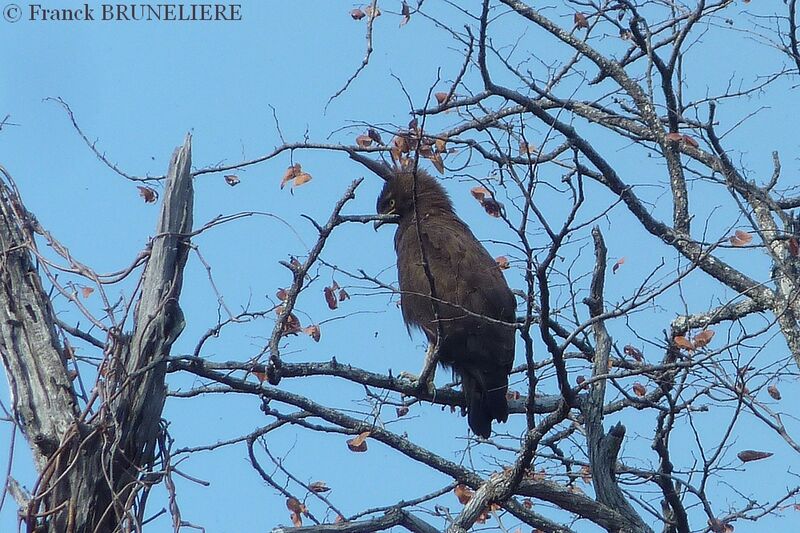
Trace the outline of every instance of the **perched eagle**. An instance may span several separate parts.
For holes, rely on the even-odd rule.
[[[515,299],[495,261],[454,211],[450,198],[437,180],[422,170],[414,172],[399,169],[389,177],[377,201],[377,212],[381,214],[395,214],[399,216],[395,240],[402,313],[407,327],[419,327],[432,345],[437,341],[436,315],[442,328],[438,349],[440,365],[451,368],[461,382],[466,402],[469,426],[475,434],[486,438],[490,436],[492,419],[505,422],[508,416],[507,392],[508,376],[513,365],[515,342],[515,329],[501,323],[512,324],[515,320]],[[431,283],[423,265],[423,246],[433,284],[435,300],[431,298]],[[415,212],[420,221],[417,226]]]

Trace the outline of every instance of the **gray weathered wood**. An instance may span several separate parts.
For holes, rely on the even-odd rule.
[[[78,412],[73,392],[54,325],[52,308],[42,286],[27,245],[32,238],[28,223],[30,216],[22,205],[17,191],[5,169],[0,168],[4,177],[0,187],[0,351],[9,384],[12,404],[17,424],[29,443],[37,470],[44,474],[64,436],[74,427]]]
[[[192,225],[193,192],[191,170],[191,139],[190,135],[172,156],[161,211],[141,285],[141,293],[134,315],[132,334],[112,331],[106,353],[106,373],[98,378],[97,389],[102,402],[95,415],[85,421],[81,415],[56,332],[54,314],[32,259],[33,217],[25,209],[7,171],[0,169],[7,182],[0,183],[0,352],[11,389],[15,417],[32,450],[40,477],[23,512],[28,532],[37,529],[51,532],[116,531],[122,522],[132,519],[130,511],[141,481],[153,459],[166,392],[164,378],[170,347],[184,327],[183,314],[178,304]]]
[[[117,396],[113,402],[114,415],[121,428],[119,439],[124,445],[124,452],[138,464],[150,460],[166,395],[164,379],[166,367],[164,360],[168,355],[172,344],[184,328],[184,318],[178,302],[182,287],[183,271],[189,252],[189,234],[192,230],[193,188],[191,173],[191,136],[187,136],[184,145],[173,154],[169,169],[161,212],[152,244],[150,256],[143,277],[141,296],[134,315],[134,331],[125,347],[123,361],[124,369],[116,384]]]
[[[653,533],[651,529],[631,505],[619,486],[616,477],[616,468],[618,456],[625,433],[625,427],[620,423],[614,425],[606,434],[603,427],[603,410],[605,399],[606,379],[599,379],[593,383],[588,397],[583,402],[592,479],[598,501],[619,513],[627,521],[627,526],[621,531],[641,533]],[[593,369],[593,377],[603,376],[608,373],[608,364],[611,347],[611,338],[605,326],[605,321],[597,318],[603,314],[604,287],[607,251],[600,229],[596,226],[592,231],[595,248],[595,264],[589,297],[585,301],[593,318],[598,319],[592,324],[595,340],[595,351]]]

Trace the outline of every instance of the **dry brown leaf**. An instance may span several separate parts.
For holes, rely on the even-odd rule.
[[[447,102],[449,93],[445,92],[438,92],[434,94],[434,95],[437,101],[440,106],[445,104]]]
[[[294,182],[292,187],[295,188],[300,186],[312,180],[312,176],[308,173],[302,172],[294,178]]]
[[[774,453],[754,450],[743,450],[736,455],[743,462],[748,462],[765,459],[771,457]]]
[[[393,162],[398,163],[398,164],[401,162],[402,158],[402,152],[395,146],[390,149],[390,154]]]
[[[466,505],[470,501],[474,494],[473,490],[467,486],[462,484],[458,484],[454,489],[454,492],[459,501],[462,505]]]
[[[368,135],[375,143],[379,145],[383,145],[383,142],[381,137],[378,131],[373,128],[369,128],[368,131]]]
[[[366,440],[369,436],[371,432],[367,431],[361,433],[354,438],[347,441],[347,445],[350,450],[354,452],[363,452],[367,451],[367,444]]]
[[[364,11],[366,15],[372,18],[376,18],[381,15],[381,10],[377,7],[375,7],[373,11],[372,5],[365,7]]]
[[[794,237],[791,237],[788,242],[789,253],[794,257],[800,256],[800,243],[798,243],[798,239]]]
[[[586,378],[582,375],[578,375],[576,378],[576,382],[580,387],[580,388],[584,390],[588,389],[588,384],[584,382],[586,382]]]
[[[403,1],[402,4],[401,14],[403,17],[402,21],[401,19],[400,27],[404,26],[406,24],[410,21],[410,9],[406,1]]]
[[[301,325],[299,320],[295,314],[291,313],[286,318],[285,322],[283,326],[282,335],[295,335],[301,331]],[[277,317],[283,314],[285,307],[281,305],[275,309]]]
[[[434,166],[440,174],[444,174],[445,169],[442,157],[440,153],[432,153],[432,155],[428,156]]]
[[[424,143],[419,146],[418,152],[420,156],[427,158],[431,158],[433,155],[433,149],[431,143]]]
[[[295,512],[294,512],[290,515],[293,525],[296,527],[301,527],[302,525],[302,518],[300,514]]]
[[[136,186],[139,191],[139,195],[143,198],[146,203],[154,203],[158,198],[158,194],[156,190],[150,187],[144,186]]]
[[[699,148],[699,143],[692,137],[686,134],[682,135],[682,141],[687,144],[695,148]]]
[[[234,186],[238,185],[240,183],[240,179],[235,175],[232,174],[228,175],[224,175],[224,179],[227,184],[233,187]]]
[[[315,342],[319,342],[321,336],[320,327],[317,325],[311,325],[304,327],[303,332],[312,337]]]
[[[753,238],[752,234],[745,231],[740,230],[736,230],[733,236],[731,236],[729,240],[733,246],[742,247],[740,246],[745,246],[751,243]]]
[[[641,351],[635,347],[631,345],[626,345],[623,350],[625,354],[634,358],[638,362],[643,362],[643,355]]]
[[[493,217],[498,218],[501,216],[503,205],[502,203],[498,202],[492,198],[485,198],[482,205],[487,214]]]
[[[297,514],[301,514],[305,511],[305,507],[297,498],[293,497],[288,497],[286,503],[286,507],[291,511]]]
[[[524,141],[520,141],[519,146],[519,151],[520,155],[531,155],[535,154],[538,150],[535,146]]]
[[[694,344],[683,336],[675,336],[673,339],[674,343],[680,348],[689,351],[693,351],[695,347],[694,348]]]
[[[338,305],[338,302],[333,289],[330,287],[324,287],[324,296],[327,304],[330,309],[333,310],[337,309]]]
[[[262,383],[267,380],[267,374],[263,372],[253,371],[252,374]]]
[[[298,317],[291,312],[287,318],[283,328],[282,335],[295,335],[299,333],[302,329],[301,324]]]
[[[359,20],[363,19],[366,15],[361,9],[357,8],[355,9],[354,9],[350,12],[350,16],[355,20]]]
[[[409,411],[409,407],[406,406],[396,407],[396,416],[399,418],[405,416]]]
[[[338,299],[339,302],[350,299],[350,297],[346,290],[342,288],[342,289],[339,290]]]
[[[495,200],[491,192],[484,187],[480,186],[477,187],[473,187],[470,191],[472,195],[482,206],[489,215],[496,217],[500,217],[503,205]]]
[[[505,270],[510,268],[510,266],[508,258],[504,256],[499,256],[495,258],[495,261],[498,266],[501,270]]]
[[[589,23],[585,14],[578,12],[574,16],[574,20],[575,28],[580,29],[582,28],[585,29],[589,27]]]
[[[714,331],[710,330],[704,330],[694,336],[693,340],[694,348],[699,349],[709,344],[714,335]]]
[[[83,286],[81,288],[81,292],[82,296],[84,299],[89,297],[94,291],[93,287]]]
[[[772,384],[773,385],[769,385],[767,389],[769,394],[773,399],[777,400],[781,400],[782,398],[781,394],[779,390],[776,385]]]
[[[485,196],[491,197],[492,195],[490,191],[484,187],[473,187],[470,191],[473,197],[481,203],[482,203]]]
[[[327,492],[331,490],[324,481],[317,481],[310,484],[309,487],[310,490],[315,493],[323,493]]]
[[[624,264],[626,259],[625,257],[622,257],[616,261],[612,268],[612,274],[615,274],[622,264]]]
[[[287,168],[283,176],[280,184],[280,188],[283,189],[286,184],[290,181],[294,180],[298,175],[302,173],[301,165],[298,163]]]
[[[734,529],[734,526],[730,524],[714,518],[708,520],[708,525],[710,530],[714,533],[733,533]]]
[[[369,135],[360,135],[356,137],[356,144],[360,147],[364,148],[368,147],[372,144],[373,140]]]
[[[638,382],[635,382],[632,387],[634,393],[639,397],[643,397],[645,396],[647,392],[645,386]]]
[[[71,345],[66,337],[65,336],[63,343],[64,344],[63,348],[64,358],[67,359],[74,359],[75,357],[75,353],[74,349]]]
[[[280,288],[276,293],[276,297],[280,300],[282,301],[286,301],[288,297],[288,293],[284,288]]]
[[[408,139],[404,136],[400,135],[396,135],[393,139],[392,143],[394,147],[396,147],[400,153],[408,153],[410,150]]]
[[[580,472],[582,481],[586,484],[590,484],[592,480],[591,473],[591,468],[587,465],[585,465],[581,467],[581,471]]]

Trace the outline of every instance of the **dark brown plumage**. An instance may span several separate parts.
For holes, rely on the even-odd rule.
[[[508,375],[514,362],[515,329],[481,317],[509,323],[514,323],[516,302],[498,265],[455,212],[449,197],[437,180],[420,169],[416,173],[416,212],[420,218],[419,233],[415,219],[413,186],[414,172],[398,171],[385,185],[377,201],[377,213],[400,215],[395,240],[402,313],[407,327],[420,327],[432,345],[436,341],[437,333],[429,279],[424,270],[420,243],[424,247],[438,303],[436,311],[440,320],[442,332],[439,348],[439,361],[443,366],[450,367],[460,379],[466,402],[469,427],[478,435],[485,437],[490,435],[492,420],[506,421],[508,416],[507,393]]]

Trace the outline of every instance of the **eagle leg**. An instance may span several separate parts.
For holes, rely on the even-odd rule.
[[[427,390],[432,396],[435,394],[436,388],[434,384],[434,380],[438,356],[437,344],[429,343],[425,358],[423,367],[420,372],[417,387],[422,390]]]
[[[423,367],[418,376],[407,372],[401,372],[400,377],[409,380],[415,388],[421,391],[426,391],[431,397],[435,397],[436,389],[434,381],[437,360],[436,353],[436,345],[432,343],[428,345]]]

